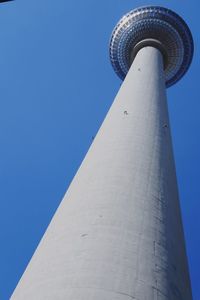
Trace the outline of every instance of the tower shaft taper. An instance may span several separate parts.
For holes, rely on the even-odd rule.
[[[191,294],[178,197],[172,149],[165,91],[162,56],[158,49],[147,47],[139,51],[119,92],[101,128],[45,234],[41,242],[16,289],[11,299],[16,300],[126,300],[132,299],[143,300],[192,300]]]

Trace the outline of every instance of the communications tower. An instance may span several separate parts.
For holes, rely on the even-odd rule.
[[[40,243],[11,298],[13,300],[181,300],[191,300],[192,296],[184,240],[171,139],[166,97],[166,88],[176,83],[187,71],[193,57],[193,40],[188,26],[176,13],[166,8],[155,6],[136,8],[121,19],[113,31],[110,43],[110,57],[114,70],[124,81],[96,137]]]

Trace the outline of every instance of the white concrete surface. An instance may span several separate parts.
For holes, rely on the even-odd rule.
[[[132,299],[141,300],[192,300],[180,212],[168,117],[162,58],[159,50],[148,46],[139,51],[125,80],[105,120],[46,232],[16,289],[11,299],[16,300],[128,300]]]

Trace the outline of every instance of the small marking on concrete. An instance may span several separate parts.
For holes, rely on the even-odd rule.
[[[88,235],[89,234],[82,234],[81,237],[84,237]]]

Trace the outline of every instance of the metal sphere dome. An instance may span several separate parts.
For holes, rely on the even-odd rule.
[[[192,60],[194,47],[191,33],[187,25],[181,17],[169,9],[157,6],[147,6],[138,8],[131,11],[123,17],[120,20],[113,30],[110,42],[110,60],[115,71],[121,79],[124,79],[129,69],[136,54],[142,47],[149,46],[157,47],[163,53],[164,62],[166,85],[168,87],[176,83],[185,74],[189,67]]]

